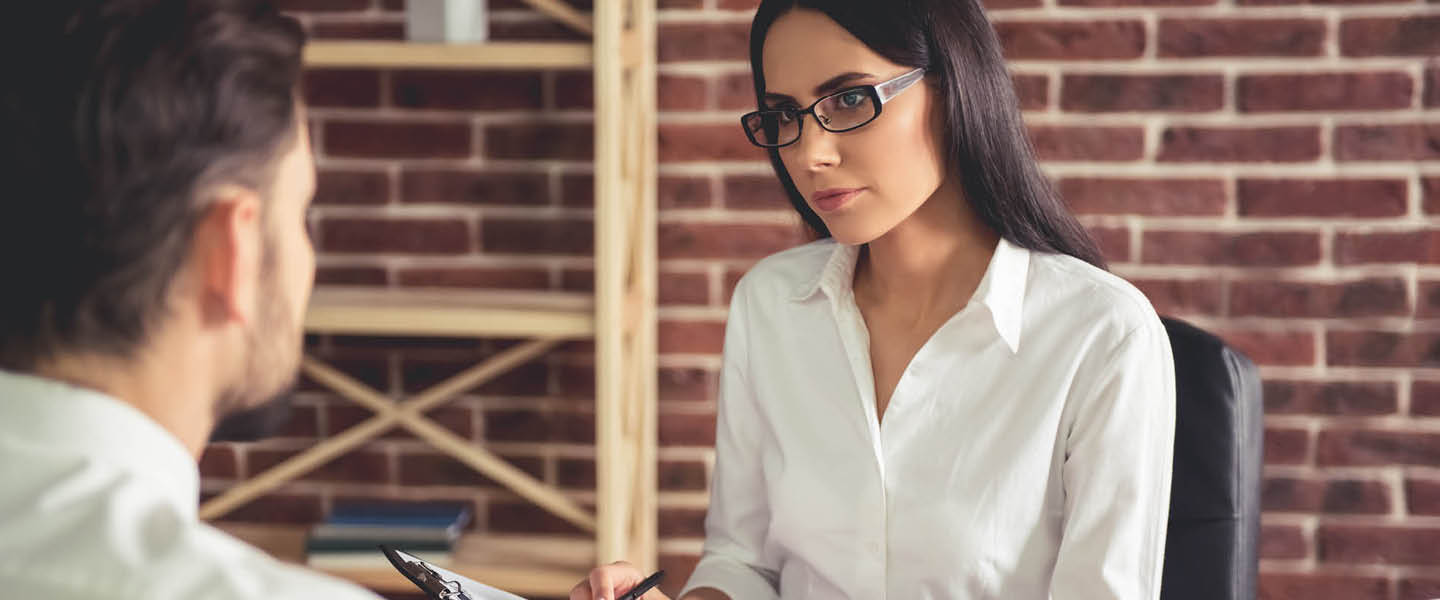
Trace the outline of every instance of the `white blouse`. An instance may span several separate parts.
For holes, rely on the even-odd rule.
[[[902,374],[882,421],[877,418],[867,330],[853,297],[852,283],[858,248],[823,240],[767,257],[742,279],[734,295],[727,327],[719,403],[716,460],[704,553],[685,589],[717,588],[736,600],[789,599],[1151,599],[1158,598],[1170,492],[1175,400],[1173,361],[1165,329],[1147,300],[1131,284],[1071,257],[1029,251],[1001,240],[971,301],[925,343]]]

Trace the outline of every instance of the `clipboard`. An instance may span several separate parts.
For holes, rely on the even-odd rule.
[[[524,598],[475,581],[427,562],[405,552],[381,545],[379,547],[389,562],[403,575],[414,584],[432,600],[525,600]]]

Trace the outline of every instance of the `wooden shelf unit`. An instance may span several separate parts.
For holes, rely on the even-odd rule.
[[[593,43],[511,42],[453,45],[375,41],[313,42],[305,52],[307,67],[530,69],[593,68],[595,85],[595,291],[593,295],[422,290],[317,288],[304,323],[308,332],[323,334],[529,339],[404,401],[398,401],[309,356],[302,368],[312,378],[376,415],[221,493],[201,506],[200,517],[213,520],[299,477],[398,426],[595,537],[589,544],[543,537],[464,537],[454,571],[525,595],[562,596],[595,565],[624,559],[652,571],[658,562],[656,476],[656,194],[657,170],[655,1],[623,0],[596,2],[593,16],[584,15],[558,0],[525,0],[530,6],[593,38]],[[460,394],[540,356],[562,342],[581,339],[595,341],[597,483],[593,511],[479,446],[429,421],[424,413]],[[226,525],[230,529],[286,560],[302,561],[304,531],[297,528]],[[410,591],[391,571],[366,569],[335,573],[381,591]]]

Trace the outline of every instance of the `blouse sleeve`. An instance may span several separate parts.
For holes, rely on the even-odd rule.
[[[1105,360],[1090,365],[1094,368],[1088,384],[1078,382],[1067,439],[1062,476],[1065,495],[1065,520],[1060,547],[1052,579],[1050,598],[1057,600],[1154,600],[1159,596],[1170,496],[1176,400],[1174,366],[1167,334],[1159,320],[1153,318],[1124,337]]]
[[[736,290],[727,322],[723,364],[719,387],[715,463],[710,502],[705,522],[706,536],[702,557],[681,595],[698,588],[714,588],[737,600],[778,599],[778,566],[764,556],[763,545],[769,523],[769,509],[760,459],[765,429],[757,413],[754,395],[746,376],[746,326],[741,289]]]

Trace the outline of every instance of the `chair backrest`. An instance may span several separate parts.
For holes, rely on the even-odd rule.
[[[1261,380],[1254,364],[1217,337],[1181,321],[1164,318],[1175,362],[1177,390],[1176,429],[1172,491],[1161,600],[1252,600],[1256,597],[1260,506],[1260,478],[1263,444],[1263,409]]]

